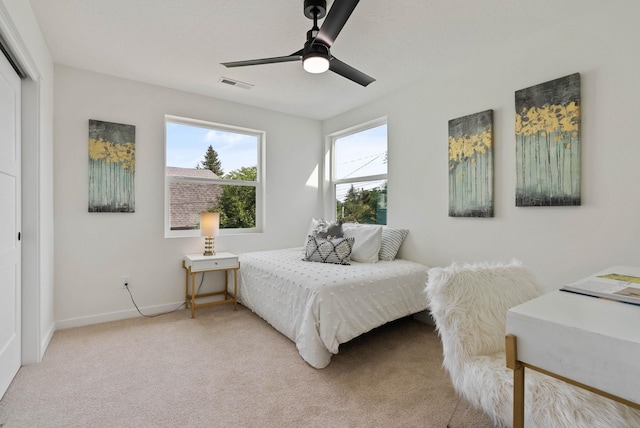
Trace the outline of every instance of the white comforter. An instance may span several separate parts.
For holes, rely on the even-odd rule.
[[[338,265],[303,261],[304,252],[302,248],[285,249],[241,254],[240,285],[238,293],[240,302],[264,319],[295,343],[303,359],[316,369],[328,366],[332,354],[337,354],[339,345],[363,333],[388,322],[427,309],[427,300],[424,292],[428,268],[418,263],[402,260],[386,261],[370,264],[353,262],[349,265]]]

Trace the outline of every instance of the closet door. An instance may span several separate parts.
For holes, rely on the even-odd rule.
[[[20,79],[4,56],[0,52],[0,398],[3,396],[21,365],[21,245],[20,238],[21,216],[21,149],[20,122],[21,106]]]

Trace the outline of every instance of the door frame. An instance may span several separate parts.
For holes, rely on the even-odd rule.
[[[41,74],[4,4],[0,1],[0,34],[27,77],[21,80],[22,100],[22,119],[21,124],[22,146],[22,257],[22,294],[22,344],[21,361],[23,365],[41,362],[45,350],[53,334],[54,322],[43,336],[42,315],[48,312],[53,313],[53,308],[43,308],[42,296],[43,280],[42,273],[43,261],[41,256],[46,249],[45,257],[50,256],[49,264],[53,263],[52,248],[43,248],[43,237],[41,233],[43,195],[41,193],[42,167],[41,148],[43,122],[41,117],[43,88]],[[30,159],[29,166],[25,166],[25,159]],[[52,241],[49,246],[54,246]]]

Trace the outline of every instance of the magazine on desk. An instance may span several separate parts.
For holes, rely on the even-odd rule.
[[[566,291],[628,303],[640,305],[640,277],[633,276],[612,272],[612,273],[590,277],[561,287],[561,290]]]

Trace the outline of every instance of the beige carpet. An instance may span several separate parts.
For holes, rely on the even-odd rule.
[[[301,359],[294,344],[243,306],[235,313],[229,305],[198,309],[196,320],[185,310],[151,319],[139,318],[59,331],[54,336],[41,364],[22,367],[0,404],[0,425],[5,428],[38,427],[445,427],[457,400],[448,377],[441,367],[442,350],[440,342],[432,327],[408,318],[384,326],[343,345],[328,367],[321,370],[313,369]],[[487,417],[461,403],[451,426],[480,428],[493,426]]]

